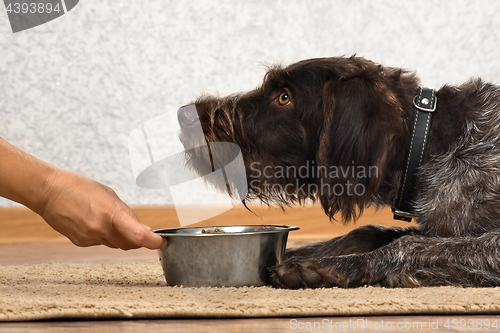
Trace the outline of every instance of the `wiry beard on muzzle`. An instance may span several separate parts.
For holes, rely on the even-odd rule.
[[[193,148],[185,151],[185,156],[188,167],[193,170],[217,188],[227,193],[235,199],[243,200],[247,192],[247,186],[245,168],[241,154],[241,150],[236,142],[238,134],[234,126],[237,118],[237,103],[240,97],[236,95],[223,99],[209,97],[200,99],[195,102],[198,120],[196,124],[183,127],[179,137],[184,145],[190,143]]]
[[[238,143],[236,125],[241,123],[241,113],[238,107],[238,103],[241,98],[241,95],[231,95],[231,96],[224,98],[207,97],[199,99],[196,103],[202,111],[201,110],[200,119],[206,140],[208,143],[213,142],[227,142]],[[242,129],[241,126],[238,127],[240,133]]]

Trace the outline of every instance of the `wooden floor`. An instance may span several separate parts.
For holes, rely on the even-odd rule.
[[[362,217],[355,224],[343,225],[340,220],[331,222],[319,207],[310,206],[282,209],[276,207],[250,206],[251,212],[242,207],[236,207],[222,214],[192,226],[240,225],[257,224],[282,224],[299,226],[301,230],[290,233],[290,239],[297,240],[304,239],[313,241],[330,239],[331,237],[343,234],[355,227],[367,224],[379,224],[389,226],[397,225],[405,227],[411,224],[405,222],[394,221],[389,209],[378,210],[372,209],[366,210]],[[0,225],[2,229],[0,236],[0,244],[27,243],[63,243],[68,241],[65,237],[57,233],[46,224],[40,216],[25,208],[0,208]],[[152,207],[132,207],[134,211],[141,221],[153,229],[175,228],[180,226],[174,207],[166,206],[154,206]]]
[[[387,316],[365,317],[299,318],[225,319],[218,320],[212,319],[121,320],[117,321],[54,321],[15,323],[0,323],[0,332],[150,332],[298,332],[317,332],[321,331],[352,332],[390,331],[405,332],[427,331],[440,332],[459,332],[498,331],[498,328],[484,329],[487,319],[492,323],[495,319],[500,326],[500,316],[479,316]],[[126,251],[111,249],[101,246],[86,248],[79,248],[73,245],[65,238],[54,231],[38,216],[25,208],[2,208],[0,212],[0,265],[31,264],[53,262],[120,262],[157,260],[157,252],[145,249]],[[288,245],[292,247],[316,241],[324,240],[348,232],[354,225],[345,226],[338,222],[330,222],[320,208],[310,206],[303,208],[288,209],[284,212],[277,208],[252,207],[253,214],[242,208],[235,208],[219,216],[198,224],[205,226],[245,224],[283,224],[300,226],[302,230],[290,233]],[[159,229],[179,226],[175,211],[172,207],[133,207],[142,222],[154,229]],[[389,210],[368,210],[355,225],[374,224],[408,226],[405,222],[394,223]],[[477,329],[480,323],[483,329]]]
[[[462,332],[498,332],[497,328],[484,329],[484,323],[495,320],[500,321],[500,316],[449,316],[386,316],[368,317],[298,318],[232,319],[193,319],[181,320],[177,319],[159,320],[100,321],[59,321],[24,323],[0,323],[0,333],[57,333],[61,332],[78,333],[87,333],[91,332],[102,333],[106,332],[129,333],[154,333],[159,332],[182,333],[192,332],[241,333],[253,332],[257,333],[304,332],[361,332]]]

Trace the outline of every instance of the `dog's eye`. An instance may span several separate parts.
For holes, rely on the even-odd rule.
[[[286,91],[281,93],[278,99],[279,104],[283,106],[284,106],[290,103],[290,98],[288,92],[287,93]]]

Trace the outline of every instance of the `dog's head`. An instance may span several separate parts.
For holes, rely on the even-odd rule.
[[[340,210],[345,221],[358,217],[365,206],[378,201],[379,191],[397,178],[390,174],[401,164],[403,142],[408,139],[408,119],[413,97],[419,86],[414,75],[398,69],[384,67],[359,57],[345,58],[328,58],[305,60],[286,67],[272,67],[267,73],[261,86],[252,91],[223,98],[205,96],[196,101],[196,115],[179,113],[179,121],[183,128],[180,140],[187,141],[192,139],[186,129],[199,119],[207,142],[229,142],[237,144],[241,149],[246,168],[249,198],[258,198],[268,203],[290,204],[308,199],[319,200],[330,217]],[[190,161],[196,169],[200,161],[211,157],[201,151],[191,150],[189,154]]]

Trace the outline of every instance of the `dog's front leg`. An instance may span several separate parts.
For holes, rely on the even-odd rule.
[[[300,287],[322,287],[330,285],[345,285],[339,281],[343,278],[335,274],[336,270],[331,270],[336,264],[341,265],[341,261],[358,260],[360,259],[336,259],[336,257],[352,254],[359,254],[371,252],[390,243],[399,238],[406,235],[416,235],[420,234],[419,230],[414,227],[402,228],[397,227],[389,228],[376,225],[367,225],[355,229],[343,236],[337,237],[328,241],[309,244],[303,247],[288,249],[285,253],[283,263],[279,266],[271,268],[270,283],[277,287],[299,288]],[[331,282],[327,275],[334,275],[335,277]],[[344,271],[340,266],[338,272]],[[355,264],[347,262],[347,266]]]
[[[410,235],[404,236],[371,252],[337,256],[313,257],[300,261],[295,261],[285,258],[283,263],[271,272],[270,282],[273,286],[284,288],[309,288],[338,286],[343,287],[357,287],[365,285],[378,285],[386,287],[407,287],[453,285],[468,286],[500,286],[500,232],[491,232],[478,237],[441,238]]]

